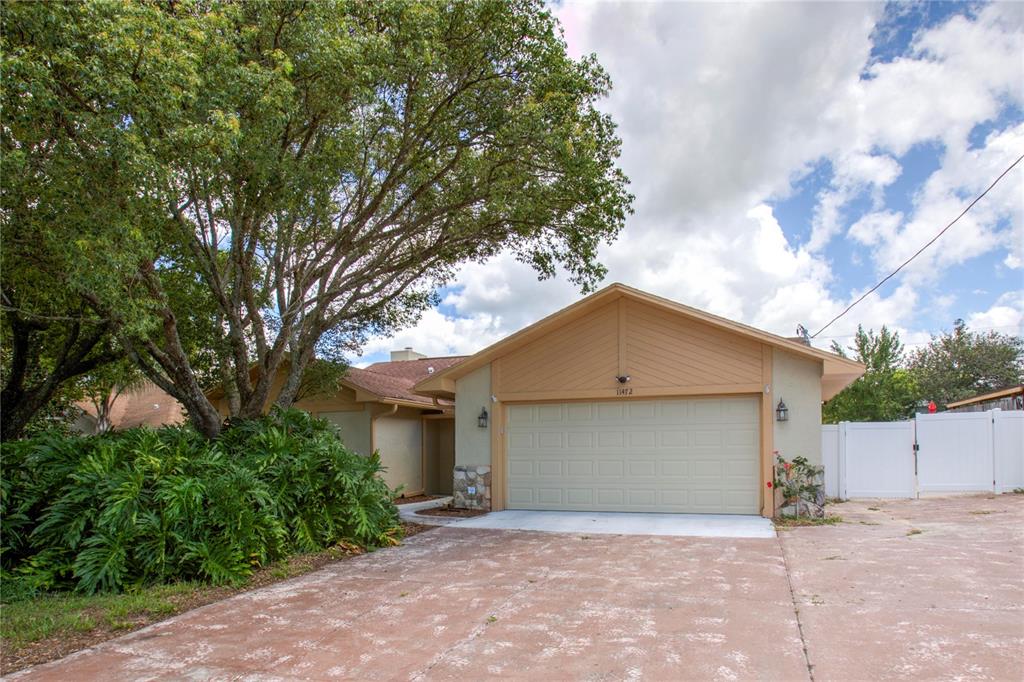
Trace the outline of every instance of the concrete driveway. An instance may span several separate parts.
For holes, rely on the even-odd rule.
[[[781,532],[781,540],[565,534],[444,527],[411,538],[404,546],[349,560],[299,578],[213,604],[15,677],[57,680],[80,679],[489,679],[821,680],[834,679],[1020,679],[1024,670],[1024,496],[836,506],[849,523]]]

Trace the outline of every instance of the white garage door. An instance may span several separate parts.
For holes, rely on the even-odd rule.
[[[755,397],[515,405],[508,407],[508,507],[514,509],[756,514],[759,510],[758,401]]]

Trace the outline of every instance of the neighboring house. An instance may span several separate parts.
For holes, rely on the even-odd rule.
[[[137,389],[125,392],[115,398],[112,404],[110,414],[111,425],[114,430],[120,430],[142,426],[156,427],[183,423],[186,419],[183,406],[175,399],[152,382],[147,381]],[[78,401],[75,405],[83,411],[73,424],[71,428],[87,435],[96,434],[97,424],[97,409],[91,401]]]
[[[814,464],[821,464],[821,404],[865,372],[860,363],[616,283],[415,384],[416,392],[455,402],[455,496],[458,505],[483,508],[600,511],[773,514],[773,450],[789,459],[802,455]],[[785,422],[776,414],[781,400],[788,408]]]
[[[391,487],[402,486],[402,495],[409,496],[424,493],[451,494],[454,459],[453,407],[450,402],[437,400],[413,392],[412,388],[416,382],[455,364],[461,357],[429,358],[408,348],[391,352],[391,361],[377,363],[365,368],[349,368],[341,381],[341,389],[334,395],[313,396],[296,401],[294,407],[307,411],[332,423],[337,427],[341,438],[349,448],[363,455],[378,451],[386,471],[383,477]],[[228,415],[228,404],[220,388],[207,395],[222,414]],[[271,388],[271,403],[276,397],[285,379],[285,370],[281,369]]]
[[[987,411],[993,409],[1010,410],[1024,410],[1024,385],[1020,385],[978,395],[971,398],[953,402],[946,405],[947,411],[960,412],[974,412]]]

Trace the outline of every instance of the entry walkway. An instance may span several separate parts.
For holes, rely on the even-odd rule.
[[[452,524],[456,528],[468,528],[541,531],[565,533],[738,538],[775,538],[774,528],[770,520],[759,516],[741,515],[587,512],[507,510],[463,520]]]

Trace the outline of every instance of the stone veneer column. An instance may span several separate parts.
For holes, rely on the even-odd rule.
[[[491,511],[491,467],[487,465],[472,466],[458,465],[454,467],[453,480],[453,506],[459,508]]]

